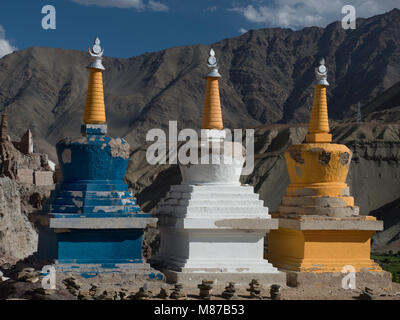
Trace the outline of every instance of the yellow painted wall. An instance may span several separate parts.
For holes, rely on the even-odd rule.
[[[352,265],[358,271],[383,271],[375,262],[370,259],[370,238],[376,231],[354,230],[295,230],[283,228],[277,230],[272,230],[268,236],[268,252],[265,257],[276,267],[295,271],[318,272],[340,272],[345,265]]]

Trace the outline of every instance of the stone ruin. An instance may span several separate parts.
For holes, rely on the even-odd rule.
[[[8,133],[8,116],[3,113],[1,117],[0,128],[0,175],[3,175],[22,184],[41,186],[49,186],[54,184],[55,180],[54,163],[48,159],[47,154],[39,153],[35,153],[33,149],[33,140],[31,131],[28,129],[19,141],[12,141]]]

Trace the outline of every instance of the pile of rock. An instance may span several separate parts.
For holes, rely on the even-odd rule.
[[[202,299],[206,300],[210,300],[214,282],[211,280],[202,280],[202,283],[198,285],[199,290],[200,288],[199,297]]]
[[[168,298],[170,293],[169,292],[168,288],[161,287],[160,290],[159,294],[155,297],[158,298],[162,299],[166,299]]]
[[[178,283],[174,285],[174,288],[171,293],[170,296],[171,299],[179,300],[183,300],[187,299],[186,293],[181,289],[183,289],[183,285],[180,283]]]
[[[82,286],[81,284],[75,277],[71,276],[71,277],[64,279],[62,282],[66,287],[69,292],[73,295],[78,297],[80,293],[80,290]]]
[[[370,288],[369,287],[365,287],[365,288],[358,297],[358,300],[372,300],[376,299],[375,294],[374,296],[374,291]]]
[[[145,282],[144,286],[139,289],[139,290],[133,297],[134,300],[147,300],[151,298],[152,296],[152,292],[148,290],[147,285]]]
[[[246,290],[249,291],[251,299],[252,298],[262,299],[262,290],[263,290],[262,286],[257,279],[253,279],[249,284],[250,288]]]
[[[234,282],[229,282],[228,286],[225,287],[225,289],[222,294],[222,298],[229,300],[235,299],[239,299],[238,298],[236,291],[235,284]]]
[[[281,286],[276,284],[274,284],[270,287],[270,291],[271,299],[274,300],[281,300]]]
[[[0,271],[0,283],[8,280],[9,278],[8,277],[4,277],[3,273]]]
[[[39,281],[40,280],[39,276],[39,272],[35,271],[35,269],[30,267],[29,268],[25,268],[17,274],[17,280],[31,283],[35,283]]]

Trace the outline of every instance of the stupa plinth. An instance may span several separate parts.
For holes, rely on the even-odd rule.
[[[278,227],[277,223],[268,213],[268,209],[254,192],[253,187],[246,185],[242,186],[239,180],[244,162],[244,150],[242,144],[225,140],[218,84],[218,80],[221,76],[218,72],[214,51],[211,50],[208,65],[213,69],[206,77],[207,82],[202,123],[202,135],[207,138],[198,144],[198,163],[179,164],[182,177],[182,184],[172,186],[165,198],[160,201],[153,215],[158,218],[158,225],[160,232],[160,250],[150,261],[153,266],[161,270],[166,276],[168,282],[182,282],[195,284],[204,279],[208,279],[223,285],[231,281],[245,285],[252,279],[257,278],[266,286],[275,283],[286,284],[285,274],[279,271],[263,258],[264,238],[267,231]],[[219,152],[214,151],[213,144],[219,144]],[[204,162],[203,154],[209,160]]]
[[[331,143],[332,137],[329,132],[328,113],[326,96],[327,80],[327,70],[324,59],[316,70],[317,80],[315,84],[314,100],[306,142],[300,145],[293,145],[285,152],[285,156],[290,182],[277,214],[272,216],[279,218],[279,229],[271,231],[269,235],[267,258],[277,267],[284,270],[313,273],[341,272],[345,266],[353,266],[355,272],[372,272],[379,273],[383,270],[370,258],[370,238],[378,230],[383,230],[383,221],[377,221],[375,217],[359,215],[359,207],[354,205],[354,199],[350,194],[346,181],[352,155],[351,150],[344,145]]]
[[[144,229],[149,224],[155,224],[156,220],[151,215],[142,212],[124,180],[130,154],[129,144],[123,139],[108,137],[103,89],[102,73],[105,69],[102,63],[103,51],[100,46],[100,41],[97,37],[90,53],[96,60],[89,65],[90,73],[83,123],[81,127],[81,136],[73,138],[65,138],[58,142],[56,147],[59,163],[62,173],[62,181],[56,187],[44,208],[44,213],[37,216],[40,225],[39,242],[39,257],[54,260],[58,270],[69,272],[122,272],[141,274],[145,278],[162,278],[161,274],[144,262],[142,255],[142,240]]]

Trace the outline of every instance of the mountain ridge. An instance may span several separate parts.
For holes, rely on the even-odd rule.
[[[336,120],[352,118],[358,101],[366,106],[400,80],[400,39],[400,10],[395,9],[387,13],[365,19],[357,19],[357,30],[342,30],[340,22],[333,22],[325,28],[311,27],[296,31],[278,28],[252,30],[240,36],[223,40],[211,45],[216,52],[222,76],[220,86],[224,124],[227,128],[249,128],[272,123],[303,123],[308,121],[313,95],[314,68],[320,57],[325,56],[328,68],[328,101],[330,117]],[[169,120],[178,120],[178,128],[200,127],[205,86],[204,75],[207,71],[206,60],[210,46],[198,44],[170,48],[125,59],[104,57],[104,82],[107,113],[110,135],[125,137],[133,147],[143,144],[148,130],[155,127],[166,130]],[[79,135],[79,127],[82,119],[88,75],[89,54],[81,51],[34,47],[7,55],[0,60],[0,112],[8,112],[10,120],[10,135],[18,137],[28,128],[32,130],[38,151],[48,153],[55,160],[55,145],[62,137]]]

